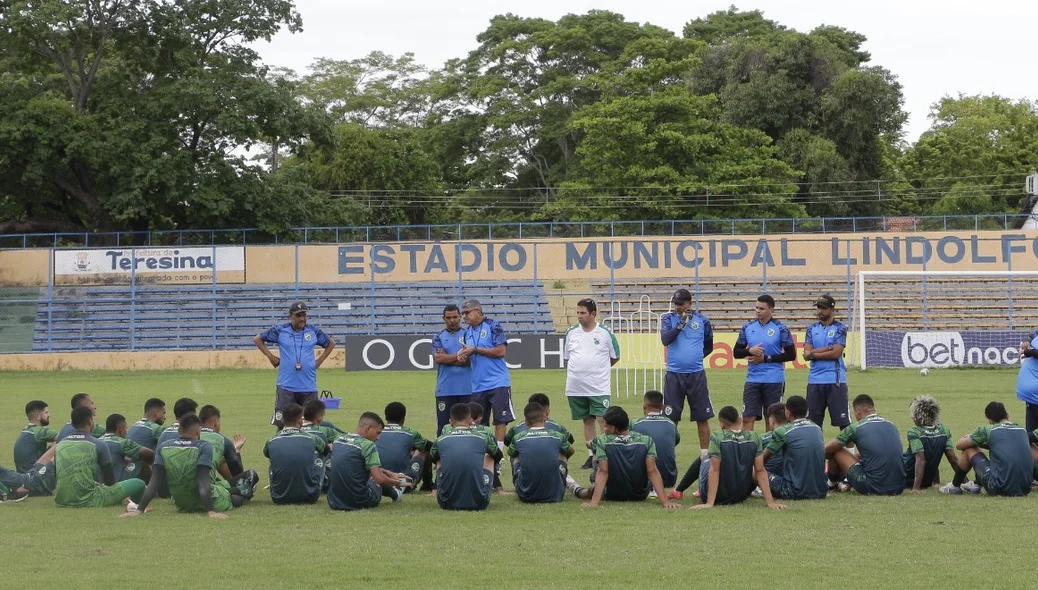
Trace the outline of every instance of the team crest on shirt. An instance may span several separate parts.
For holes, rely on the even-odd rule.
[[[698,321],[693,321],[690,325],[693,330],[698,330],[700,327]]]
[[[312,340],[312,333],[308,332],[307,331],[304,335],[304,340],[308,342]]]
[[[446,406],[445,402],[440,401],[437,405],[438,410],[442,412],[446,410]]]
[[[831,338],[835,336],[835,329],[830,329],[827,334],[827,337]]]
[[[479,336],[480,338],[484,338],[487,336],[487,332],[485,328],[481,330]]]
[[[775,329],[773,328],[769,328],[767,331],[767,336],[769,336],[770,337],[775,335]]]
[[[594,337],[596,338],[593,338],[593,344],[597,346],[600,345],[601,342],[599,338],[598,337]]]

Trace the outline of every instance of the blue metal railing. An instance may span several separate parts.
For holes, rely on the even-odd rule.
[[[272,234],[256,229],[160,230],[141,232],[99,232],[0,234],[0,249],[21,249],[47,247],[87,247],[170,246],[236,244],[248,245],[459,240],[663,236],[688,235],[791,234],[817,234],[889,231],[1009,230],[1032,215],[995,214],[904,217],[839,217],[613,221],[605,222],[521,222],[507,223],[324,227],[299,227]]]

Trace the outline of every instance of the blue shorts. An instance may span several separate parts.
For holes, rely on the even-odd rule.
[[[481,423],[488,426],[492,424],[497,425],[508,424],[515,421],[514,410],[512,404],[510,387],[502,387],[473,393],[472,401],[482,405],[484,412]]]
[[[764,417],[764,412],[773,404],[781,402],[784,394],[785,383],[761,383],[745,382],[743,396],[743,408],[742,417],[747,418],[753,418],[761,421]]]
[[[820,427],[822,427],[826,410],[828,409],[831,425],[842,429],[850,425],[848,388],[846,383],[833,384],[807,384],[808,418]]]
[[[664,378],[664,414],[674,422],[679,423],[683,414],[686,399],[689,405],[691,421],[706,421],[714,416],[705,371],[701,371],[693,373],[676,373],[667,371]]]
[[[455,404],[462,403],[468,403],[473,400],[471,395],[467,394],[466,395],[446,396],[436,397],[436,404],[437,428],[437,436],[440,436],[444,427],[449,423],[449,418],[451,409]]]

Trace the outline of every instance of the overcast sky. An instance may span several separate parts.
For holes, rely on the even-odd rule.
[[[1038,99],[1038,79],[1035,74],[1038,60],[1038,3],[1033,0],[873,0],[866,2],[848,2],[844,0],[755,0],[736,4],[742,10],[758,9],[782,25],[806,32],[821,24],[836,25],[862,33],[869,39],[864,48],[872,54],[873,62],[894,72],[904,87],[905,109],[911,114],[904,137],[911,142],[929,127],[929,106],[944,95],[992,93],[1014,98]],[[629,21],[649,22],[680,33],[685,22],[728,7],[732,1],[626,0],[577,1],[573,0],[384,0],[380,2],[359,2],[347,0],[295,0],[303,19],[304,32],[293,35],[285,33],[257,47],[268,64],[304,71],[314,58],[355,59],[377,49],[395,55],[411,51],[419,62],[435,69],[452,57],[463,57],[476,46],[475,36],[486,28],[493,15],[508,13],[555,20],[567,13],[583,13],[596,8],[622,13]]]

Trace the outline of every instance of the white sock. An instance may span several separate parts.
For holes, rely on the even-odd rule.
[[[497,441],[497,446],[499,450],[503,453],[505,448],[503,441]]]
[[[593,451],[589,449],[588,450],[588,455],[589,457],[593,457],[594,455]]]
[[[701,448],[701,458],[706,461],[709,457],[709,449]]]

